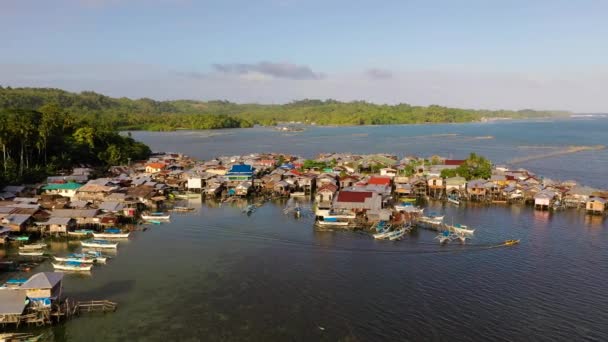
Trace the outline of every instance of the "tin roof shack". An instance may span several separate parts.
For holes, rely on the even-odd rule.
[[[427,183],[428,195],[432,197],[433,198],[441,198],[441,195],[442,197],[444,191],[445,185],[444,179],[439,176],[432,176],[427,179]]]
[[[534,197],[534,203],[535,209],[540,210],[548,210],[553,204],[557,196],[555,192],[547,190],[545,190],[538,192]]]
[[[75,196],[78,189],[82,187],[82,184],[78,183],[70,182],[65,183],[51,183],[47,185],[42,188],[44,194],[51,194],[62,195],[60,196],[71,198]]]
[[[6,193],[10,193],[15,196],[23,196],[25,193],[25,186],[23,186],[7,185],[9,186],[5,186],[0,192]]]
[[[579,207],[586,204],[593,194],[597,190],[593,188],[582,186],[573,186],[563,197],[563,201],[566,207]]]
[[[72,218],[68,217],[51,217],[48,221],[44,222],[40,222],[36,223],[38,226],[42,227],[42,235],[60,235],[67,234],[67,232],[75,229],[77,225],[76,220]]]
[[[76,220],[76,225],[95,225],[101,223],[97,216],[100,210],[96,209],[86,209],[82,210],[74,209],[56,209],[51,212],[51,218],[55,217],[60,218],[72,218]]]
[[[485,185],[486,181],[482,179],[478,179],[476,180],[472,180],[467,183],[467,193],[470,198],[476,200],[484,200],[487,193],[487,188]]]
[[[608,202],[606,199],[599,197],[591,197],[586,203],[586,209],[587,213],[603,215],[605,213],[607,204]]]
[[[114,186],[103,185],[92,183],[88,183],[77,190],[75,195],[73,198],[77,200],[88,201],[95,203],[99,203],[103,201],[109,194],[117,190],[119,188]]]
[[[465,178],[463,177],[456,176],[456,177],[445,178],[445,183],[446,193],[449,195],[457,195],[457,197],[464,196],[466,193],[467,182]]]
[[[21,290],[25,290],[27,297],[32,301],[35,306],[50,306],[51,302],[61,298],[63,289],[62,283],[63,277],[63,273],[55,272],[41,272],[32,276],[18,288]]]
[[[317,189],[315,196],[315,200],[320,208],[330,208],[334,197],[338,189],[337,185],[331,184],[327,184]]]
[[[8,227],[14,232],[24,232],[27,228],[27,227],[32,221],[32,214],[18,214],[12,213],[7,215],[6,215],[0,220],[0,224],[4,226]]]
[[[352,187],[360,181],[360,177],[353,175],[346,175],[343,177],[339,177],[339,181],[340,189]]]
[[[377,193],[370,191],[368,191],[340,190],[334,198],[333,205],[333,209],[344,210],[348,210],[357,212],[378,211],[382,208],[382,197]]]
[[[18,324],[22,315],[25,310],[26,306],[26,291],[22,290],[14,289],[7,289],[5,290],[0,290],[0,323],[5,324]]]

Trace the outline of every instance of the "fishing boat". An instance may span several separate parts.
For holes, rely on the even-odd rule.
[[[455,205],[460,205],[460,201],[455,197],[449,196],[447,199],[448,202]]]
[[[430,214],[432,215],[430,216],[423,216],[418,219],[419,222],[424,224],[433,225],[441,225],[443,222],[444,216],[438,216]]]
[[[450,242],[452,238],[452,237],[449,231],[445,230],[447,231],[444,231],[435,237],[435,239],[438,239],[440,243],[440,244],[444,244]]]
[[[447,226],[449,231],[459,234],[469,235],[473,235],[475,231],[475,229],[472,229],[465,225],[458,224],[454,224],[456,225]]]
[[[298,206],[296,206],[294,210],[294,214],[297,218],[301,217],[302,211],[302,209]]]
[[[465,244],[468,237],[467,238],[466,234],[460,233],[453,233],[452,235],[452,239],[460,241],[463,244]]]
[[[252,214],[258,208],[255,205],[251,204],[252,205],[248,205],[244,210],[243,208],[243,213],[247,214],[248,215]]]
[[[147,220],[170,220],[170,215],[160,212],[156,212],[154,213],[142,214],[141,217],[142,219]]]
[[[518,239],[516,240],[506,240],[504,243],[504,245],[509,246],[515,245],[520,243],[520,240]]]
[[[69,255],[65,257],[60,257],[54,256],[55,261],[66,262],[90,263],[105,263],[108,257],[103,256],[100,252],[96,251],[89,251],[85,253],[74,253]]]
[[[85,264],[78,262],[65,262],[61,263],[52,263],[53,266],[55,270],[72,271],[90,271],[93,266],[92,264]]]
[[[95,232],[93,230],[83,229],[79,229],[81,230],[75,230],[67,233],[71,236],[84,237],[90,235],[91,235]]]
[[[328,217],[324,217],[323,220],[320,220],[316,222],[318,225],[325,226],[348,226],[350,222],[346,221],[341,221],[336,218]]]
[[[398,211],[403,211],[409,213],[413,213],[422,214],[424,210],[424,209],[413,205],[411,202],[403,202],[400,204],[398,204],[394,206],[395,210]]]
[[[118,242],[111,242],[107,240],[92,239],[94,240],[89,240],[81,241],[81,245],[84,247],[97,248],[111,248],[116,249],[118,245]]]
[[[20,251],[28,251],[42,249],[46,247],[47,245],[44,243],[38,243],[34,244],[30,244],[21,246],[19,248]]]
[[[172,193],[173,196],[178,199],[193,199],[200,198],[201,196],[201,194],[195,193],[185,192],[187,193]]]
[[[390,241],[398,240],[402,238],[405,234],[406,233],[406,229],[405,228],[401,228],[392,232],[391,233],[388,237]]]
[[[43,256],[44,252],[40,251],[24,251],[20,250],[19,253],[20,256]]]
[[[147,220],[146,223],[149,223],[157,225],[161,225],[162,223],[161,221],[153,220]]]
[[[192,211],[195,209],[190,207],[176,206],[171,209],[171,211],[178,212],[187,212]]]
[[[12,279],[8,279],[1,287],[3,288],[7,288],[11,289],[18,288],[29,279],[25,278],[10,278]]]
[[[119,238],[128,238],[130,234],[130,232],[123,233],[120,229],[116,228],[110,228],[103,231],[105,232],[99,233],[93,233],[94,238],[110,239]]]
[[[376,227],[376,231],[379,233],[373,234],[374,239],[384,239],[388,238],[391,232],[391,225],[386,223],[385,221],[380,221]]]

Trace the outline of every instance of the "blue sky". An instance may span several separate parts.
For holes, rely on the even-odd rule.
[[[542,108],[581,111],[608,111],[608,101],[599,91],[608,85],[608,2],[599,0],[566,1],[562,0],[495,1],[489,0],[429,1],[235,0],[207,1],[177,0],[2,0],[0,4],[0,84],[16,86],[53,86],[75,91],[93,90],[116,96],[157,98],[227,99],[239,102],[281,102],[310,97],[349,100],[361,99],[383,103],[437,104],[477,108]]]

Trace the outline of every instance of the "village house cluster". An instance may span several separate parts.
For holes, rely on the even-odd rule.
[[[537,209],[585,208],[589,213],[604,214],[607,208],[608,192],[583,186],[573,181],[560,182],[541,177],[523,169],[510,169],[505,166],[494,166],[490,179],[477,179],[467,180],[461,177],[441,178],[442,171],[459,167],[464,161],[432,156],[428,158],[409,156],[400,160],[396,156],[384,154],[364,155],[337,153],[323,154],[312,160],[290,155],[270,153],[220,157],[205,161],[197,161],[179,154],[168,153],[155,155],[146,161],[134,162],[129,166],[112,166],[102,178],[92,178],[93,170],[88,168],[74,168],[71,174],[49,177],[46,183],[31,187],[21,186],[7,186],[0,191],[0,234],[4,237],[13,234],[36,232],[42,235],[62,235],[78,227],[101,229],[125,222],[134,222],[142,211],[163,207],[167,200],[187,192],[220,198],[257,196],[276,197],[307,197],[315,200],[318,218],[336,213],[364,215],[367,220],[379,220],[391,215],[397,205],[403,201],[421,198],[458,201],[515,202],[532,203]]]

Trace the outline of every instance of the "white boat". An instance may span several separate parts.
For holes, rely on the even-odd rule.
[[[55,270],[74,271],[90,271],[93,266],[92,264],[85,264],[77,262],[67,262],[63,263],[52,263],[53,266]]]
[[[391,233],[388,237],[391,241],[397,240],[402,238],[405,234],[406,233],[406,229],[405,228],[401,228],[392,232]]]
[[[466,225],[454,224],[456,225],[447,226],[449,230],[449,231],[453,232],[457,234],[472,235],[474,234],[475,229],[471,229],[467,226]]]
[[[68,235],[82,237],[90,235],[94,233],[94,231],[92,230],[88,230],[80,229],[82,230],[77,230],[68,232]]]
[[[441,225],[443,222],[444,216],[423,216],[418,219],[419,222],[432,225]]]
[[[128,238],[130,234],[130,232],[126,232],[128,233],[93,233],[94,238],[99,239],[97,238],[106,239],[124,238]]]
[[[40,251],[19,251],[19,255],[22,256],[43,256],[44,252]]]
[[[394,207],[396,211],[403,211],[407,213],[413,213],[422,214],[424,210],[424,209],[413,205],[413,204],[408,202],[404,202],[401,204],[395,205]]]
[[[112,242],[105,240],[84,240],[86,241],[81,241],[81,245],[84,247],[97,248],[111,248],[116,249],[118,245],[118,242]]]
[[[447,200],[448,202],[456,205],[460,205],[460,201],[454,198],[448,197]]]
[[[324,226],[348,226],[349,224],[349,222],[345,221],[329,221],[325,220],[323,221],[319,221],[315,222],[319,225]]]
[[[443,231],[443,232],[435,237],[435,239],[438,239],[441,245],[442,244],[443,244],[451,241],[452,237],[449,231]]]
[[[142,219],[147,220],[170,220],[170,215],[162,213],[153,213],[149,214],[142,214],[141,217]]]
[[[195,208],[190,207],[176,206],[172,208],[171,211],[178,212],[186,212],[193,211]]]
[[[178,199],[193,199],[200,198],[201,196],[201,194],[197,193],[173,193],[173,196]]]
[[[89,263],[106,263],[107,258],[100,253],[95,251],[90,251],[86,253],[79,253],[71,254],[65,257],[60,257],[54,256],[55,261],[66,262]]]
[[[109,228],[111,229],[107,229],[103,232],[99,233],[93,233],[94,238],[108,239],[121,238],[128,238],[130,234],[130,232],[123,233],[120,229],[114,228]]]
[[[38,243],[34,244],[30,244],[22,246],[19,247],[19,250],[28,251],[42,249],[47,247],[48,246],[44,243]]]

